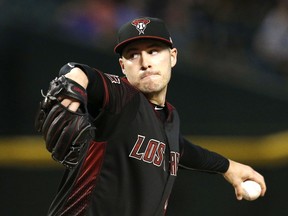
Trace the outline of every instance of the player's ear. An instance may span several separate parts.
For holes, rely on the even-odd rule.
[[[176,48],[172,48],[170,51],[171,62],[171,66],[172,68],[176,65],[177,61],[177,56],[178,52]]]
[[[119,63],[122,70],[122,72],[125,76],[125,67],[123,61],[123,59],[121,58],[119,58]]]

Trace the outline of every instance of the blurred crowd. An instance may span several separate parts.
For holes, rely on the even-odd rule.
[[[177,47],[184,51],[202,49],[207,49],[211,52],[217,52],[218,49],[230,49],[246,48],[256,26],[272,2],[268,0],[266,4],[259,0],[252,2],[248,0],[176,0],[156,0],[158,1],[148,0],[139,1],[133,0],[92,0],[74,1],[76,0],[61,4],[55,13],[55,19],[61,32],[70,38],[73,38],[80,42],[88,43],[90,45],[107,48],[115,39],[116,31],[120,25],[135,17],[145,15],[158,17],[164,19],[170,30]],[[256,10],[258,15],[254,14]]]
[[[266,67],[269,67],[273,69],[282,76],[288,78],[288,0],[277,0],[276,6],[269,10],[262,22],[255,36],[253,45],[260,59],[264,62]]]
[[[193,62],[205,62],[208,58],[228,58],[235,55],[247,58],[254,67],[268,72],[272,71],[283,77],[288,77],[287,63],[288,57],[288,0],[176,0],[144,0],[140,1],[134,0],[67,0],[60,1],[54,0],[46,1],[28,0],[24,1],[16,0],[0,0],[0,26],[11,28],[16,26],[24,31],[37,31],[67,42],[76,43],[95,48],[111,51],[116,39],[117,30],[120,25],[137,16],[155,16],[165,20],[170,30],[175,44],[178,48],[183,58]]]

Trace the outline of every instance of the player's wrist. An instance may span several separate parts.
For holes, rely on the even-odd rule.
[[[88,78],[84,72],[80,68],[76,67],[72,69],[69,73],[65,74],[65,78],[66,77],[76,82],[84,88],[86,89],[88,85],[88,82],[89,84]]]

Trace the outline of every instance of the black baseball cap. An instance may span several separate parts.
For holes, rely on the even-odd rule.
[[[140,17],[128,22],[121,27],[120,28],[118,32],[118,40],[117,44],[114,49],[115,53],[117,53],[121,55],[122,53],[123,48],[129,43],[136,40],[141,39],[153,39],[161,41],[165,43],[172,48],[173,44],[170,34],[165,24],[162,20],[158,18],[146,17]]]

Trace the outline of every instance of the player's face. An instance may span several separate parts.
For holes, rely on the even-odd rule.
[[[177,51],[175,48],[171,49],[165,44],[161,42],[154,40],[146,40],[140,40],[131,43],[126,46],[122,52],[122,56],[119,60],[122,70],[131,84],[136,87],[145,94],[157,94],[162,93],[166,94],[167,86],[169,82],[171,75],[171,69],[175,66],[177,59]]]

